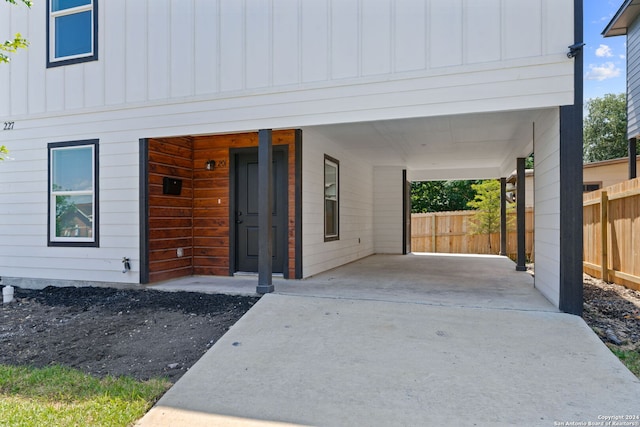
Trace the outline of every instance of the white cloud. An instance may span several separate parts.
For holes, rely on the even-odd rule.
[[[612,78],[619,77],[621,74],[621,69],[617,67],[611,62],[607,62],[601,65],[589,64],[589,70],[584,77],[588,80],[594,80],[601,81]]]
[[[596,49],[595,53],[597,57],[612,57],[613,55],[611,48],[608,46],[603,44],[599,44],[601,45]]]

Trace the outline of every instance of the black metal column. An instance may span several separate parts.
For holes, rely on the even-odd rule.
[[[506,178],[502,177],[504,178],[500,178],[500,244],[500,250],[499,255],[503,256],[507,255],[507,212],[506,189]]]
[[[583,311],[583,215],[582,190],[583,180],[583,135],[582,131],[583,117],[583,54],[581,49],[574,58],[574,104],[560,107],[560,213],[560,252],[560,281],[559,306],[560,310],[572,314],[581,315]],[[583,40],[583,0],[574,0],[574,42],[578,43]]]
[[[637,141],[635,137],[629,139],[628,142],[629,169],[629,179],[633,179],[637,177],[637,164],[636,160],[637,154]]]
[[[516,271],[526,271],[526,230],[525,217],[526,213],[525,198],[526,193],[525,190],[525,158],[517,158],[517,195],[516,206],[517,228],[517,260]]]
[[[274,288],[272,281],[273,264],[272,253],[273,243],[272,222],[273,202],[272,145],[272,131],[269,129],[259,130],[258,165],[258,258],[258,283],[256,293],[263,294],[273,292]]]

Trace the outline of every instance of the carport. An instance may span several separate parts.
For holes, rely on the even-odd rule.
[[[535,232],[536,288],[557,307],[566,312],[581,313],[581,237],[579,204],[574,199],[581,194],[572,188],[582,181],[580,169],[572,167],[581,160],[573,155],[581,141],[578,134],[569,131],[579,129],[579,122],[572,121],[570,107],[498,110],[489,112],[456,114],[303,127],[303,150],[332,153],[330,144],[336,146],[333,150],[373,166],[372,235],[372,254],[405,254],[410,252],[410,205],[407,187],[410,181],[461,179],[504,179],[517,168],[524,170],[524,158],[535,151]],[[359,217],[342,218],[349,228],[345,233],[347,242],[333,249],[335,255],[319,252],[320,244],[308,244],[313,237],[309,231],[303,230],[303,263],[304,277],[312,276],[333,267],[330,263],[316,261],[333,259],[352,261],[359,258],[360,242]],[[309,180],[303,166],[303,202],[306,210],[306,184]],[[304,211],[302,223],[306,225],[313,220]],[[347,210],[355,211],[361,208],[354,202]],[[357,188],[346,192],[350,195],[359,193]],[[349,238],[357,240],[357,244],[348,244]],[[562,151],[574,150],[570,156]],[[524,208],[522,226],[524,230]]]
[[[559,311],[534,287],[534,280],[531,274],[516,271],[514,262],[505,256],[415,253],[407,255],[373,255],[303,280],[285,280],[274,276],[275,294],[325,298],[382,301],[402,303],[414,303],[441,306],[552,312]],[[250,295],[255,294],[255,276],[190,276],[151,286],[151,289]]]

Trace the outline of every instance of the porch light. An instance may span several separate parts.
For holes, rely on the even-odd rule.
[[[215,169],[215,160],[207,160],[205,164],[205,169],[211,171]]]

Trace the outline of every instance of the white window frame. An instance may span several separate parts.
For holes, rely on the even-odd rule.
[[[62,65],[66,65],[93,60],[97,60],[97,0],[90,0],[89,4],[70,8],[57,11],[53,11],[53,0],[48,0],[48,62],[48,67],[52,67]],[[92,16],[91,43],[91,51],[87,53],[67,56],[56,58],[55,54],[56,36],[56,18],[80,13],[90,11]]]
[[[49,202],[48,246],[74,246],[95,247],[99,247],[98,216],[99,218],[98,199],[98,140],[87,140],[83,141],[77,141],[57,143],[50,143],[48,147],[49,152],[48,157],[48,164],[49,172],[48,186]],[[85,149],[91,148],[92,183],[91,190],[74,191],[64,190],[54,190],[53,186],[54,184],[54,152],[64,150]],[[60,236],[56,235],[56,196],[91,196],[92,204],[91,223],[92,221],[92,232],[90,237]]]

